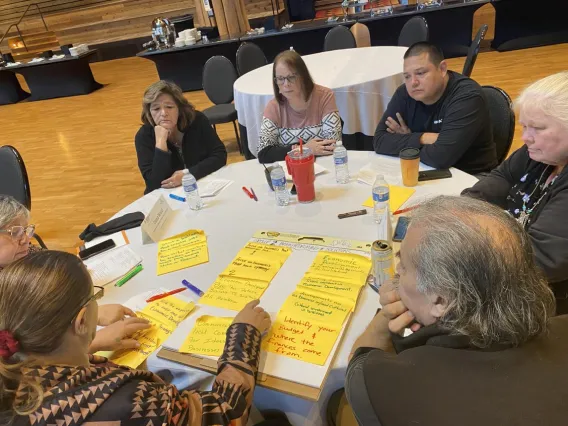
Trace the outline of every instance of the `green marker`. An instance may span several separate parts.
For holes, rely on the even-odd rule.
[[[137,266],[125,276],[118,281],[115,285],[116,287],[120,287],[123,285],[141,271],[143,270],[143,268],[142,264],[141,264]]]

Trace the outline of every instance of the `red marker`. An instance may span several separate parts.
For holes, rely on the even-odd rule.
[[[252,194],[247,188],[243,186],[242,189],[247,195],[250,199],[254,199],[253,195]]]
[[[186,287],[182,287],[171,291],[153,296],[146,300],[147,303],[165,298],[171,295],[173,295],[181,292],[187,290],[187,288]]]
[[[255,193],[253,188],[251,186],[250,190],[254,199],[254,200],[258,202],[258,199]]]
[[[393,213],[393,215],[397,215],[400,214],[405,213],[412,210],[417,208],[420,205],[415,205],[404,209],[398,210]]]

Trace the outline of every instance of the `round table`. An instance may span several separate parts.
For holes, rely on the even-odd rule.
[[[396,169],[400,160],[368,152],[349,151],[349,164],[352,178],[347,185],[339,185],[335,181],[332,157],[319,157],[316,161],[328,171],[316,177],[316,202],[301,205],[294,197],[288,207],[278,207],[265,179],[263,166],[254,160],[228,165],[205,179],[217,178],[230,179],[235,181],[214,198],[205,199],[205,209],[196,212],[189,210],[185,204],[167,197],[168,203],[177,211],[174,220],[168,229],[168,237],[190,229],[203,229],[208,237],[209,262],[195,267],[156,277],[157,244],[142,245],[140,228],[126,230],[132,249],[144,259],[144,270],[120,288],[107,285],[102,303],[122,303],[143,292],[161,287],[171,289],[180,287],[181,280],[185,278],[205,291],[231,261],[239,250],[250,240],[256,231],[261,229],[369,241],[374,240],[378,231],[371,214],[341,220],[336,217],[340,213],[362,209],[361,205],[371,194],[371,186],[357,182],[357,172],[369,163],[380,169]],[[260,409],[276,408],[286,412],[294,425],[323,424],[325,404],[333,391],[343,386],[350,350],[355,340],[365,328],[378,308],[377,294],[366,285],[361,294],[350,324],[343,337],[319,401],[315,403],[260,387],[255,388],[255,405]],[[433,196],[438,194],[459,195],[462,190],[473,185],[478,179],[457,169],[451,169],[453,178],[419,183],[413,197]],[[168,370],[172,375],[175,385],[210,387],[211,375],[188,367],[158,359],[154,353],[148,360],[148,368],[154,371]],[[159,196],[170,192],[160,189],[148,194],[122,210],[116,216],[135,211],[147,214]],[[263,296],[261,304],[268,312],[277,313],[283,300],[270,300]],[[253,187],[258,197],[258,202],[249,199],[242,190],[242,186]],[[189,315],[197,317],[205,313],[202,307]],[[187,293],[187,297],[195,300],[197,296]],[[429,170],[429,167],[421,165],[421,170]]]
[[[330,51],[303,56],[305,62],[315,83],[333,89],[340,115],[344,122],[343,133],[349,135],[359,133],[373,137],[377,126],[394,92],[403,81],[403,57],[407,47],[383,46]],[[234,98],[240,124],[245,127],[249,150],[256,156],[258,151],[260,128],[265,107],[274,96],[272,82],[272,63],[241,76],[234,84]]]

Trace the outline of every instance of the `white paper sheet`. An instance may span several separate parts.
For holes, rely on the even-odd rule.
[[[122,277],[135,267],[142,262],[142,258],[133,251],[127,245],[111,251],[102,254],[89,259],[84,262],[92,277],[94,285],[103,286],[113,282]]]
[[[204,184],[198,184],[199,195],[203,198],[213,197],[219,194],[222,190],[230,185],[234,181],[225,179],[217,179],[207,182],[202,183]],[[172,193],[180,197],[185,198],[183,187],[177,187]]]

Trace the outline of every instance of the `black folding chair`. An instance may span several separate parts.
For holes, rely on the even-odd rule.
[[[234,97],[233,90],[233,85],[237,78],[237,73],[233,65],[230,60],[223,56],[213,56],[204,64],[202,85],[205,92],[208,97],[215,105],[203,111],[214,128],[218,124],[233,122],[236,137],[238,146],[241,153],[243,152],[236,124],[237,117],[237,112],[232,102]]]
[[[401,46],[409,47],[418,42],[423,42],[429,40],[429,30],[427,22],[425,18],[421,16],[417,16],[408,20],[404,25],[399,35],[398,41],[398,45]]]
[[[239,76],[241,76],[249,72],[266,65],[268,62],[261,48],[256,44],[248,42],[242,42],[240,45],[236,53],[236,63]]]
[[[472,43],[468,50],[468,54],[463,68],[462,74],[468,77],[470,77],[474,67],[479,51],[481,42],[484,38],[488,29],[488,25],[484,24],[478,31],[475,38]]]
[[[0,148],[0,194],[10,195],[31,211],[31,194],[28,176],[25,164],[19,152],[13,146],[5,145]],[[47,249],[46,245],[38,235],[34,233],[34,237],[43,249]]]
[[[498,87],[490,86],[481,86],[487,101],[492,125],[493,137],[496,147],[496,151],[498,164],[501,164],[505,159],[511,147],[514,135],[515,125],[515,116],[511,99],[507,93]]]
[[[328,51],[344,49],[356,48],[357,46],[355,38],[351,32],[348,28],[342,25],[338,25],[327,32],[324,42],[324,51]]]

